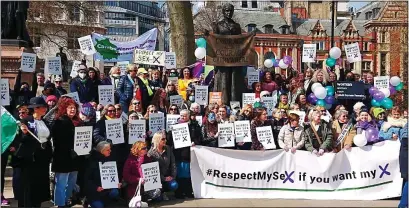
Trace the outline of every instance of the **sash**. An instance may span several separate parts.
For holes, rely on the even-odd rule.
[[[349,121],[346,126],[345,124],[344,127],[341,132],[341,133],[338,138],[336,142],[336,146],[337,146],[343,142],[348,132],[352,126],[352,120],[349,120]]]

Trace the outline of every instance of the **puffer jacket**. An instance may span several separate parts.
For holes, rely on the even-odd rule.
[[[398,135],[399,138],[400,131],[405,125],[407,122],[407,120],[402,119],[398,119],[388,118],[388,121],[382,123],[379,133],[379,139],[382,140],[391,140],[394,134]]]
[[[297,149],[302,149],[304,146],[304,134],[303,127],[299,125],[293,130],[290,126],[290,124],[286,124],[288,125],[283,126],[280,131],[278,137],[278,141],[280,148],[284,149],[285,147],[290,148],[294,147]]]

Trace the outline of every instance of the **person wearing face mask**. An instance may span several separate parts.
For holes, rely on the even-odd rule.
[[[191,104],[195,102],[194,90],[192,88],[188,87],[187,89],[186,87],[186,95],[188,99],[184,101],[181,107],[182,111],[184,109],[189,110],[191,105]]]
[[[86,69],[79,69],[78,72],[78,76],[72,80],[70,87],[70,89],[71,93],[76,92],[78,93],[79,99],[81,103],[86,103],[92,101],[92,92],[93,86],[92,82],[88,79],[86,71]]]
[[[113,66],[109,72],[109,76],[105,77],[101,82],[102,85],[110,85],[114,86],[114,95],[115,103],[119,103],[119,96],[117,92],[116,93],[118,86],[121,75],[121,71],[119,67],[115,66],[114,67]]]

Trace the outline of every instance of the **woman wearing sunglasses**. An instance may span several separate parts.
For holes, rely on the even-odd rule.
[[[133,98],[131,101],[128,112],[134,111],[133,112],[137,113],[137,114],[139,118],[143,118],[144,117],[143,113],[142,104],[139,99]]]
[[[168,114],[175,115],[179,115],[179,109],[177,105],[173,104],[169,107]]]
[[[352,122],[353,121],[348,118],[348,111],[344,110],[339,110],[334,114],[335,120],[334,122],[333,120],[332,129],[334,137],[334,147],[336,152],[338,152],[342,150],[343,149],[347,149],[347,150],[351,149],[353,143],[353,139],[356,134],[356,130],[353,126]]]

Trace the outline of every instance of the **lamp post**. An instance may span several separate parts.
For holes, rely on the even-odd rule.
[[[331,14],[332,18],[331,25],[332,30],[331,31],[331,48],[334,47],[334,33],[335,29],[336,17],[336,7],[337,1],[332,1],[332,5],[331,10],[332,10]]]

